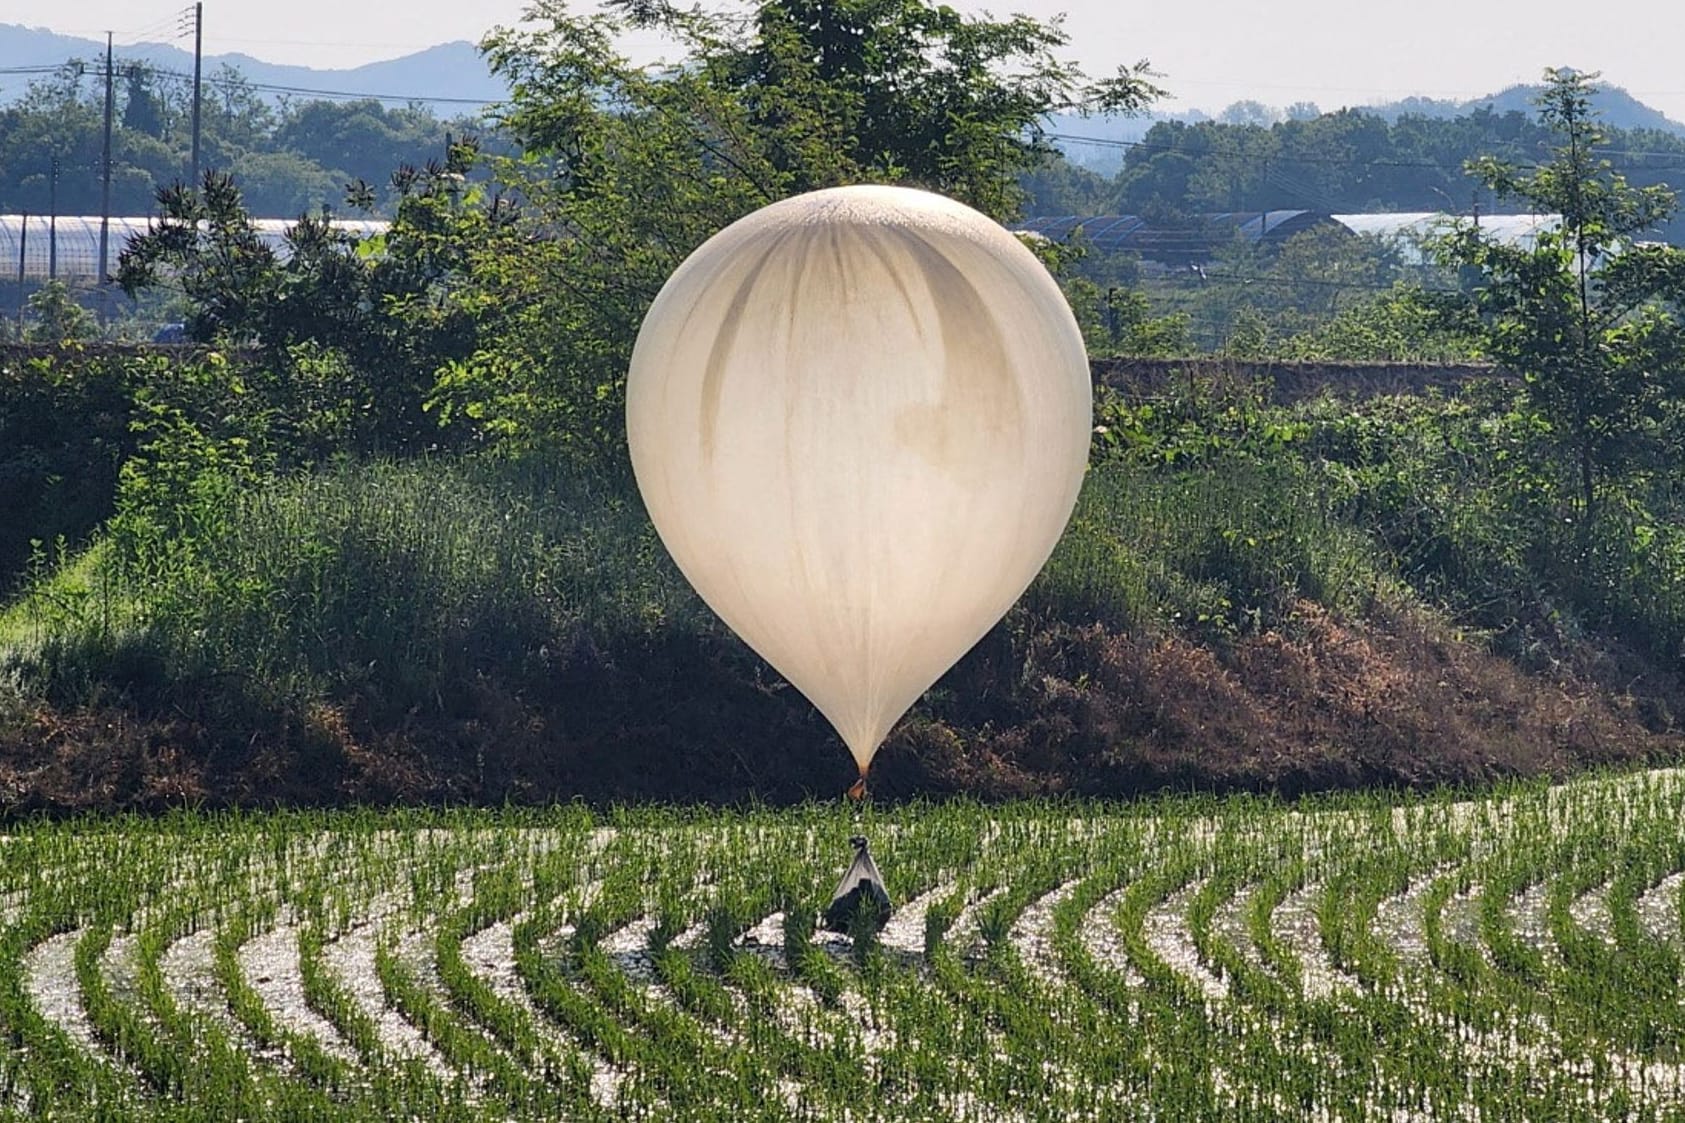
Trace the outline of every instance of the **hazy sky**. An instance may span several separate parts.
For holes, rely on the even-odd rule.
[[[1592,5],[1566,0],[1429,0],[1377,5],[1358,0],[1277,0],[1273,3],[1088,0],[1021,0],[1005,3],[949,0],[964,10],[1023,11],[1040,18],[1066,12],[1071,55],[1095,74],[1144,56],[1152,61],[1177,104],[1214,110],[1247,96],[1276,106],[1309,99],[1325,109],[1415,94],[1444,97],[1488,94],[1518,81],[1534,81],[1547,64],[1602,71],[1605,79],[1685,122],[1685,4],[1678,0],[1610,0]],[[238,51],[268,60],[322,67],[354,66],[452,39],[476,40],[493,24],[518,22],[527,0],[405,0],[394,4],[312,0],[206,0],[206,49],[213,52]],[[0,20],[93,36],[114,29],[120,41],[170,38],[183,7],[170,0],[4,0]]]

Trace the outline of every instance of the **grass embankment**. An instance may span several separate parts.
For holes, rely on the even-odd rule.
[[[1665,654],[1685,619],[1678,532],[1634,516],[1638,498],[1609,506],[1592,532],[1566,537],[1537,481],[1509,459],[1530,439],[1519,422],[1455,403],[1395,401],[1352,411],[1326,402],[1271,412],[1202,405],[1197,415],[1114,408],[1071,528],[1027,596],[900,724],[873,769],[881,796],[926,792],[1123,794],[1166,787],[1303,791],[1371,784],[1430,786],[1677,756],[1681,692]],[[38,581],[0,617],[0,790],[7,806],[98,807],[280,802],[798,799],[842,790],[850,763],[821,717],[713,618],[671,566],[630,489],[481,461],[341,465],[234,487],[204,476],[169,508],[130,497],[98,547]]]

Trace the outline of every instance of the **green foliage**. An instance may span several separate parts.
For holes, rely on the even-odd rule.
[[[263,319],[273,312],[273,283],[281,267],[276,254],[260,239],[248,219],[238,187],[229,175],[207,172],[201,193],[179,183],[159,193],[162,216],[151,233],[126,245],[119,258],[117,281],[128,295],[159,282],[161,270],[167,269],[194,309],[187,326],[192,337],[205,342],[222,339],[239,345],[264,338]]]
[[[442,684],[463,684],[494,670],[507,685],[540,682],[575,643],[620,642],[674,628],[707,629],[709,618],[660,551],[640,507],[582,481],[490,465],[475,469],[429,464],[342,463],[322,473],[260,480],[238,440],[214,444],[177,413],[159,409],[140,457],[125,468],[119,509],[95,579],[106,597],[61,632],[108,629],[115,618],[144,628],[172,675],[234,674],[295,701],[372,691],[398,712],[415,705],[438,706]]]
[[[70,349],[30,358],[0,357],[0,593],[9,591],[31,555],[31,538],[45,543],[63,537],[78,547],[112,511],[118,470],[137,447],[131,427],[134,396],[142,385],[166,383],[172,373],[166,361],[93,355]]]
[[[1277,341],[1269,348],[1275,358],[1312,361],[1421,362],[1460,362],[1477,358],[1478,344],[1473,333],[1454,320],[1448,322],[1436,305],[1438,299],[1404,283],[1341,308],[1329,320]]]
[[[1184,468],[1167,470],[1128,459],[1093,469],[1069,528],[1028,597],[1032,611],[1074,622],[1093,620],[1128,629],[1168,628],[1215,641],[1289,626],[1301,600],[1320,603],[1347,617],[1360,616],[1386,587],[1384,572],[1367,538],[1341,515],[1350,497],[1286,459],[1270,464],[1219,453]]]
[[[326,214],[302,218],[290,233],[291,253],[284,262],[254,232],[239,190],[229,177],[211,171],[198,192],[178,185],[160,193],[163,213],[151,231],[123,248],[116,279],[130,294],[166,283],[180,288],[189,303],[188,333],[197,340],[259,350],[241,393],[251,392],[267,409],[267,423],[293,460],[309,462],[342,451],[398,453],[432,448],[450,439],[449,418],[429,418],[424,407],[439,367],[473,351],[482,328],[473,317],[485,307],[453,299],[477,254],[506,227],[508,212],[463,178],[476,150],[468,142],[455,147],[445,165],[397,176],[398,211],[387,233],[364,241],[330,226]]]
[[[1115,285],[1104,288],[1083,276],[1066,278],[1062,286],[1091,356],[1114,355],[1157,357],[1173,357],[1190,354],[1195,350],[1186,314],[1155,316],[1145,295],[1138,290]]]
[[[1488,185],[1465,176],[1464,163],[1488,156],[1519,165],[1535,160],[1540,150],[1557,142],[1550,125],[1519,112],[1498,113],[1484,107],[1456,117],[1438,118],[1406,112],[1391,120],[1356,109],[1272,122],[1162,121],[1123,153],[1123,167],[1112,183],[1096,185],[1085,175],[1053,169],[1036,176],[1036,215],[1134,213],[1162,221],[1216,212],[1303,208],[1326,213],[1466,211],[1476,205],[1486,214],[1502,208]],[[1607,155],[1634,185],[1654,185],[1671,181],[1685,152],[1685,138],[1657,130],[1607,130]],[[1672,241],[1679,241],[1682,229],[1677,223],[1667,228]]]
[[[1670,667],[1685,641],[1680,605],[1685,576],[1677,531],[1681,514],[1672,480],[1640,475],[1607,482],[1588,523],[1578,509],[1570,471],[1562,470],[1558,435],[1522,393],[1489,386],[1450,400],[1391,400],[1356,411],[1339,402],[1312,408],[1306,450],[1343,481],[1354,497],[1350,516],[1373,535],[1402,579],[1428,601],[1445,606],[1456,620],[1487,633],[1496,647],[1536,670],[1552,665],[1568,642],[1587,632],[1605,634]]]
[[[1685,329],[1678,318],[1685,307],[1685,249],[1633,243],[1673,213],[1675,196],[1663,186],[1635,188],[1595,151],[1604,140],[1590,109],[1594,75],[1551,69],[1541,104],[1541,121],[1552,135],[1551,159],[1530,172],[1493,157],[1474,162],[1470,170],[1498,195],[1522,199],[1537,211],[1561,215],[1560,229],[1540,235],[1532,248],[1488,242],[1473,225],[1463,224],[1439,244],[1443,260],[1477,270],[1481,278],[1472,298],[1483,325],[1482,346],[1499,363],[1525,377],[1529,404],[1547,418],[1568,452],[1583,514],[1590,516],[1601,482],[1631,465],[1655,458],[1659,432],[1676,410],[1685,374]]]
[[[228,532],[227,512],[237,492],[255,485],[269,466],[249,438],[237,432],[216,434],[178,405],[158,398],[150,389],[137,392],[138,415],[130,426],[140,439],[135,455],[125,462],[119,474],[116,512],[108,527],[119,565],[138,587],[165,580]]]
[[[28,297],[30,321],[24,332],[24,340],[31,342],[64,343],[88,338],[94,333],[95,325],[92,317],[74,298],[65,284],[55,279],[47,282]]]
[[[1287,357],[1292,336],[1314,332],[1333,333],[1335,322],[1363,315],[1362,310],[1390,287],[1410,279],[1422,284],[1421,270],[1406,270],[1397,246],[1373,237],[1355,236],[1337,227],[1318,227],[1295,235],[1278,246],[1263,246],[1240,238],[1220,248],[1213,261],[1193,271],[1179,273],[1153,286],[1156,302],[1185,311],[1197,336],[1214,351],[1248,360]],[[1340,346],[1338,358],[1360,358]]]
[[[291,100],[276,106],[254,91],[238,71],[225,67],[205,77],[201,126],[202,166],[230,171],[255,215],[289,219],[337,201],[346,182],[384,183],[402,165],[420,166],[445,146],[446,136],[476,131],[475,121],[441,120],[421,106],[386,107],[372,100],[339,101]],[[104,91],[102,70],[71,62],[55,74],[31,84],[24,95],[0,109],[0,212],[46,214],[55,199],[59,214],[100,214]],[[150,214],[156,193],[188,175],[192,135],[190,84],[165,80],[146,64],[117,57],[111,203],[116,214]],[[397,205],[394,192],[378,199],[383,207]]]
[[[1139,68],[1093,84],[1055,53],[1066,41],[1058,24],[970,17],[916,0],[811,4],[804,0],[765,0],[740,18],[652,3],[621,3],[598,15],[575,16],[556,3],[539,6],[532,29],[495,31],[483,44],[493,69],[510,82],[512,93],[498,124],[522,145],[523,157],[496,162],[496,177],[523,201],[523,239],[490,245],[475,258],[465,303],[498,318],[481,345],[445,364],[430,405],[442,417],[467,418],[489,436],[557,447],[598,464],[622,463],[622,377],[643,312],[680,261],[710,235],[755,208],[802,191],[854,182],[907,182],[947,193],[1000,218],[1009,217],[1020,203],[1017,175],[1046,156],[1040,121],[1052,109],[1082,103],[1136,110],[1156,93]],[[654,70],[632,66],[614,47],[630,31],[658,31],[675,44],[679,57]]]
[[[1534,616],[1543,590],[1538,564],[1547,560],[1556,534],[1556,491],[1550,472],[1546,430],[1530,412],[1517,409],[1503,393],[1478,390],[1451,401],[1381,400],[1359,411],[1337,401],[1313,407],[1307,450],[1346,482],[1354,499],[1354,517],[1376,536],[1402,577],[1429,599],[1442,603],[1471,623],[1500,632]]]

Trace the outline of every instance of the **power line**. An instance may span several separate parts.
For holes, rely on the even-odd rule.
[[[1258,276],[1249,276],[1241,274],[1214,272],[1207,268],[1205,272],[1199,275],[1201,280],[1232,282],[1243,287],[1255,284],[1280,288],[1308,287],[1342,289],[1361,289],[1375,291],[1393,291],[1397,282],[1386,282],[1359,280],[1342,281],[1304,278],[1291,278],[1262,275]],[[1453,288],[1419,286],[1423,292],[1455,292],[1460,290]]]
[[[244,85],[253,91],[297,95],[308,95],[324,99],[369,100],[407,104],[417,102],[482,106],[490,104],[497,99],[449,97],[424,94],[390,94],[305,87],[244,80]],[[181,72],[154,66],[151,73],[169,80],[191,82],[193,77]]]
[[[179,12],[173,12],[139,29],[124,33],[124,37],[130,40],[129,46],[136,46],[153,41],[153,37],[169,33],[176,25],[179,18]],[[169,36],[169,41],[180,37],[178,33]]]

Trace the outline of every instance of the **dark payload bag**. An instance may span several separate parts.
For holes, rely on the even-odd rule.
[[[856,851],[854,859],[842,878],[824,915],[824,928],[833,932],[849,934],[856,916],[866,907],[871,907],[875,913],[877,926],[881,926],[891,914],[892,906],[880,873],[868,849],[867,840],[861,835],[849,839]]]

